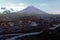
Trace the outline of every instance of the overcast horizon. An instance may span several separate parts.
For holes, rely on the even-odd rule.
[[[14,11],[18,11],[22,10],[27,7],[31,5],[32,5],[40,9],[41,10],[42,10],[48,13],[59,14],[60,14],[60,0],[1,0],[0,2],[0,12],[2,12],[4,10],[2,9],[1,8],[4,7],[9,10],[10,10],[11,7]]]

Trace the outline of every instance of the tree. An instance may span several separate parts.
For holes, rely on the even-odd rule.
[[[9,14],[10,12],[10,10],[6,10],[2,12],[5,14]]]

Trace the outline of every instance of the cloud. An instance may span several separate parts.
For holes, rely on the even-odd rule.
[[[25,8],[25,4],[21,3],[17,4],[10,4],[9,7],[7,5],[7,8],[10,8],[8,7],[12,8],[16,11],[19,11]]]
[[[40,6],[48,6],[48,4],[46,3],[41,3]]]
[[[15,4],[13,3],[8,3],[7,5],[7,3],[3,6],[7,8],[6,9],[10,10],[11,7],[14,11],[19,11],[24,9],[26,7],[24,3]],[[1,9],[0,11],[2,11]]]
[[[60,10],[48,10],[47,12],[51,14],[60,14]]]
[[[20,6],[24,6],[26,4],[20,3],[19,4]]]

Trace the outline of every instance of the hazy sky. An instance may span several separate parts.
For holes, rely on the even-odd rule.
[[[6,9],[14,8],[13,9],[15,10],[13,11],[18,11],[23,9],[27,7],[28,6],[32,5],[40,9],[41,10],[42,10],[49,13],[53,13],[57,14],[58,13],[59,15],[60,11],[60,0],[1,0],[0,3],[0,7],[1,8],[2,7],[6,7]],[[2,11],[4,10],[2,10],[0,9],[1,12]]]

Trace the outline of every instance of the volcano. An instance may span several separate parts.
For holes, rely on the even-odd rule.
[[[28,6],[28,7],[24,9],[21,11],[19,12],[24,13],[35,14],[47,14],[47,13],[33,6]]]

